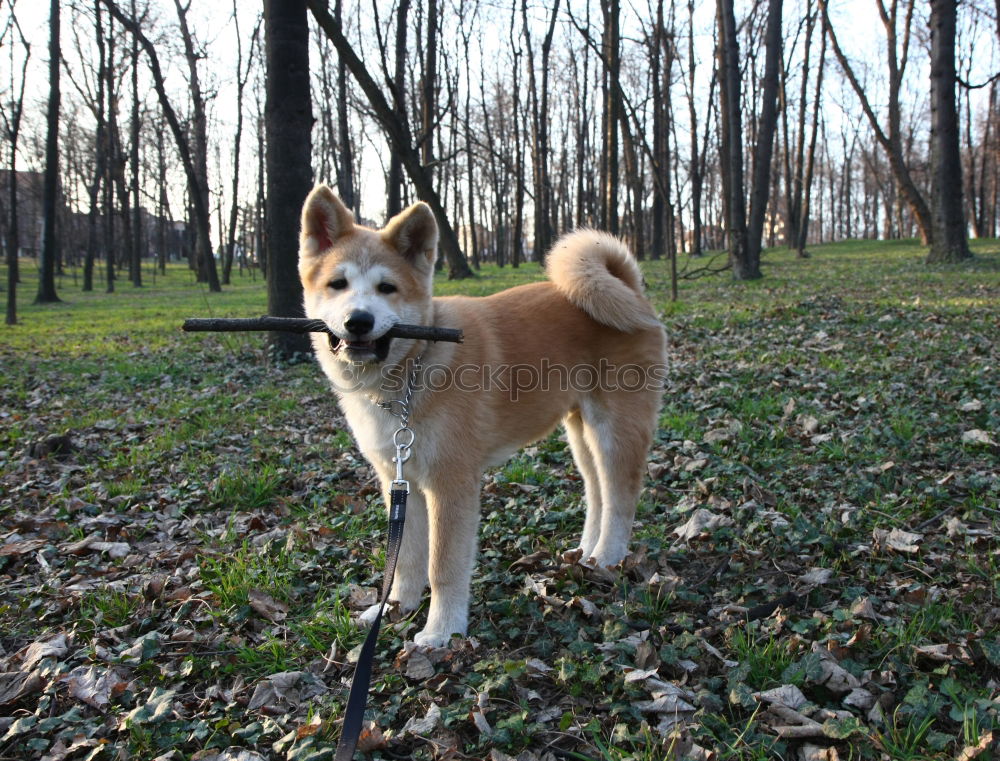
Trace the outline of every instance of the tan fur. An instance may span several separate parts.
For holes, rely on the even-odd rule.
[[[662,393],[655,383],[636,390],[563,386],[559,368],[578,369],[631,366],[655,378],[665,360],[664,333],[641,289],[641,278],[634,260],[617,239],[588,230],[558,240],[547,267],[552,280],[513,288],[487,297],[430,297],[437,229],[429,209],[420,203],[393,219],[382,232],[344,222],[346,209],[325,186],[314,189],[304,208],[300,263],[307,316],[324,319],[334,332],[343,335],[344,311],[362,305],[397,321],[463,329],[466,341],[460,344],[392,340],[385,362],[366,361],[354,368],[357,387],[338,390],[339,401],[361,449],[377,471],[385,489],[394,475],[392,433],[399,422],[374,404],[373,398],[397,398],[400,392],[383,388],[383,372],[422,356],[422,381],[434,388],[419,389],[414,396],[412,425],[416,438],[405,472],[411,486],[407,523],[391,597],[404,609],[415,609],[429,580],[432,598],[426,628],[415,638],[419,645],[441,645],[452,633],[465,634],[479,518],[479,490],[484,469],[501,463],[524,445],[545,436],[562,421],[585,486],[587,510],[578,556],[600,566],[616,566],[625,555]],[[481,369],[506,368],[493,377],[504,387],[473,391],[457,387],[438,388],[433,374],[463,371],[467,382]],[[332,352],[325,337],[313,335],[317,358],[336,388],[351,367],[340,351]],[[352,272],[358,292],[331,290],[330,282]],[[379,277],[398,288],[377,300],[373,284]],[[550,388],[542,388],[539,382],[549,367]]]

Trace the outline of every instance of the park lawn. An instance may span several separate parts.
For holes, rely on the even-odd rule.
[[[928,268],[913,241],[816,246],[807,261],[777,250],[766,253],[762,281],[734,284],[727,273],[680,282],[680,300],[669,301],[669,268],[663,261],[643,264],[648,288],[667,325],[672,366],[630,557],[619,575],[592,574],[559,561],[582,529],[581,481],[559,432],[487,475],[468,640],[429,654],[414,654],[402,646],[422,625],[423,610],[384,631],[369,714],[374,758],[708,759],[826,758],[808,747],[835,747],[841,759],[986,759],[1000,732],[1000,393],[1000,243],[976,241],[971,264]],[[310,363],[273,367],[258,335],[185,335],[178,326],[186,316],[253,316],[265,312],[264,284],[245,275],[220,294],[209,294],[179,265],[138,290],[121,280],[114,294],[80,292],[71,273],[59,280],[61,304],[34,306],[34,262],[24,261],[18,326],[0,328],[0,760],[33,758],[310,759],[331,758],[359,634],[349,620],[380,584],[385,522],[372,472],[356,451],[319,370]],[[483,294],[543,276],[537,264],[488,269],[476,281],[438,282],[438,292]],[[44,454],[48,437],[66,435],[74,442],[69,455]]]

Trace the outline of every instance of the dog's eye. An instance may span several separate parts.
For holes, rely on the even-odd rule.
[[[383,294],[391,294],[397,292],[397,287],[391,283],[383,282],[377,286],[378,291]]]
[[[331,289],[337,290],[341,290],[346,289],[348,284],[346,278],[339,278],[332,281],[328,284]]]

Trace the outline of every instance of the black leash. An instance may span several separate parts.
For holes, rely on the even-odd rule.
[[[379,610],[369,630],[359,655],[346,706],[342,731],[335,755],[335,761],[352,761],[361,732],[365,709],[371,681],[375,649],[380,629],[381,620],[388,600],[403,534],[408,488],[404,483],[397,486],[395,481],[390,493],[390,510],[385,573]]]
[[[378,611],[360,651],[346,706],[341,736],[334,757],[335,761],[352,761],[362,729],[365,709],[370,688],[375,650],[383,614],[388,601],[402,540],[409,484],[403,477],[403,463],[410,457],[415,435],[409,425],[410,407],[420,367],[420,356],[414,359],[402,398],[388,402],[375,402],[376,406],[399,418],[400,424],[393,434],[396,455],[393,459],[396,465],[396,478],[390,483],[390,500],[388,542],[381,600]]]

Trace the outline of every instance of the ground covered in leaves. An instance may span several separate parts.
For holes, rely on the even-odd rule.
[[[484,481],[480,560],[473,585],[470,637],[439,650],[417,651],[408,643],[424,614],[394,619],[382,638],[363,749],[382,759],[960,759],[991,758],[1000,735],[1000,393],[1000,245],[986,242],[972,265],[928,270],[913,243],[854,243],[817,248],[809,261],[772,251],[761,282],[735,285],[725,276],[682,283],[680,303],[667,303],[667,268],[653,262],[644,271],[669,331],[672,368],[631,554],[618,574],[596,573],[561,561],[582,528],[581,481],[560,433],[526,450]],[[121,283],[117,294],[81,294],[63,280],[64,305],[21,307],[22,326],[2,329],[0,345],[0,759],[309,760],[331,758],[360,636],[350,618],[373,601],[381,578],[385,519],[371,470],[356,451],[317,367],[271,367],[257,336],[189,336],[176,330],[185,315],[255,315],[264,311],[263,285],[246,279],[220,296],[208,296],[179,269],[138,292]],[[474,283],[440,283],[442,292],[486,292],[541,276],[536,264],[516,272],[491,270]]]

